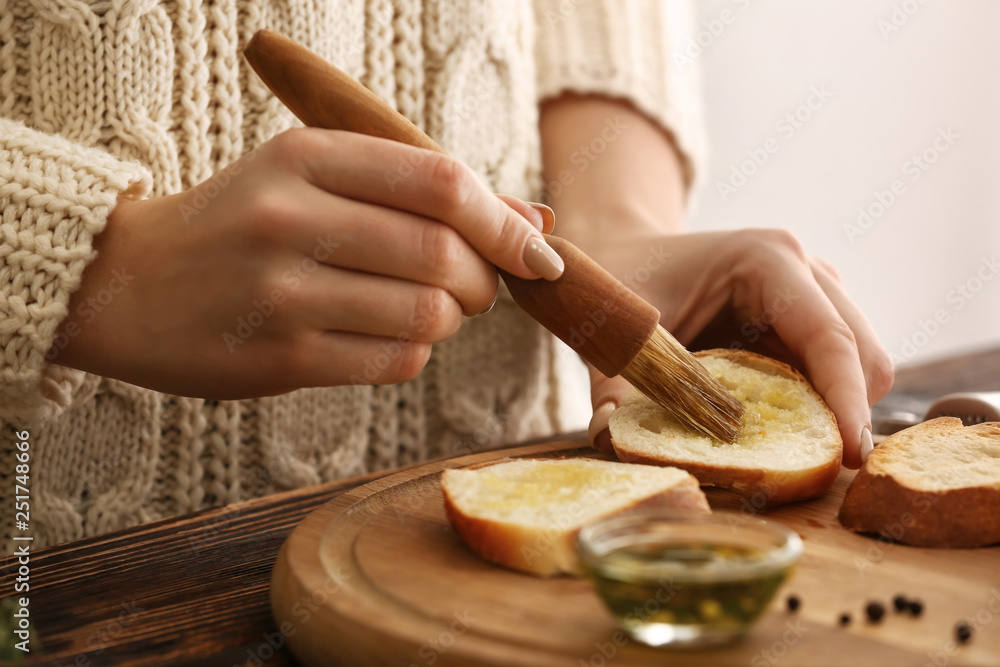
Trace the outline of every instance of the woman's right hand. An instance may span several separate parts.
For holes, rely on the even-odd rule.
[[[498,280],[494,265],[524,278],[557,277],[562,267],[540,234],[542,216],[521,201],[493,196],[466,166],[450,157],[382,139],[335,131],[297,128],[281,134],[196,187],[177,195],[140,201],[121,199],[95,243],[98,255],[86,270],[49,356],[50,361],[168,393],[223,399],[280,394],[300,387],[392,383],[414,378],[428,361],[432,344],[456,334],[463,316],[486,311],[495,299]]]

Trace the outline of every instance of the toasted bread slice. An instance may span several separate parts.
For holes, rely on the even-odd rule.
[[[575,543],[576,534],[586,524],[607,516],[656,507],[709,511],[707,500],[693,477],[681,470],[584,459],[548,460],[524,460],[520,458],[477,469],[451,469],[444,472],[442,482],[446,513],[454,528],[471,550],[486,560],[514,569],[542,576],[580,572]]]
[[[880,534],[909,545],[956,548],[984,546],[1000,542],[1000,422],[990,422],[965,427],[958,418],[940,417],[894,433],[874,449],[848,489],[839,513],[840,522],[850,530]]]
[[[701,363],[743,403],[746,409],[740,433],[735,443],[725,443],[686,429],[652,401],[632,389],[610,418],[610,432],[616,454],[621,461],[678,467],[690,472],[703,484],[728,488],[743,494],[758,508],[822,495],[833,485],[839,473],[842,454],[842,443],[835,416],[801,373],[783,363],[748,351],[718,349],[695,353]]]

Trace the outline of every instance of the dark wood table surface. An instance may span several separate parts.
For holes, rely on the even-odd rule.
[[[387,471],[207,510],[31,552],[30,560],[30,616],[34,630],[30,657],[21,665],[115,665],[153,667],[161,665],[259,666],[297,664],[285,648],[269,613],[268,590],[271,568],[279,548],[293,527],[310,511],[348,489],[393,471]],[[999,348],[899,370],[893,391],[878,405],[874,415],[897,410],[921,411],[937,396],[955,391],[1000,390],[1000,352]],[[12,595],[18,563],[9,557],[0,564],[0,599]]]

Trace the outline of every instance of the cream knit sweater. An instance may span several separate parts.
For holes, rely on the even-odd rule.
[[[2,550],[12,550],[16,430],[30,431],[31,533],[38,547],[211,506],[446,454],[476,450],[558,430],[562,396],[553,339],[503,298],[490,315],[467,320],[458,336],[438,346],[421,377],[401,385],[315,388],[273,398],[220,402],[172,396],[50,364],[45,359],[100,232],[118,196],[161,196],[192,187],[296,121],[254,76],[239,54],[253,32],[265,26],[302,42],[364,83],[473,168],[491,189],[535,201],[543,197],[537,122],[538,101],[568,90],[625,98],[674,133],[690,168],[700,152],[699,111],[691,71],[673,64],[670,53],[682,47],[689,18],[684,0],[62,0],[0,0],[0,493]]]

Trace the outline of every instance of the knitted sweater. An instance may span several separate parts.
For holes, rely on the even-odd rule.
[[[474,169],[491,189],[531,200],[543,198],[537,123],[539,100],[570,90],[623,98],[674,133],[689,169],[700,153],[699,112],[692,72],[672,63],[670,51],[681,47],[689,17],[683,0],[208,0],[0,0],[0,481],[0,543],[10,552],[14,531],[15,446],[18,430],[30,433],[31,534],[36,548],[164,517],[450,453],[466,452],[555,431],[566,408],[554,340],[503,296],[491,314],[467,320],[457,336],[437,346],[419,378],[399,385],[309,389],[257,400],[213,401],[167,395],[48,363],[46,357],[93,251],[92,244],[118,197],[162,196],[192,187],[296,121],[254,75],[240,55],[252,33],[265,26],[301,42],[364,83]]]

